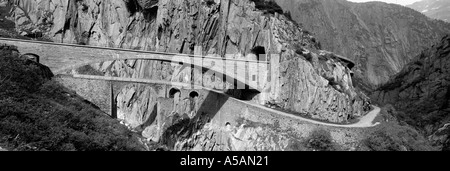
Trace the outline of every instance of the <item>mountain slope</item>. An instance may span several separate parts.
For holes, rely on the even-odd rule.
[[[445,36],[440,43],[425,51],[416,59],[405,67],[399,74],[386,84],[381,87],[372,95],[372,99],[377,101],[382,104],[393,104],[395,108],[400,111],[398,117],[408,124],[418,128],[436,144],[445,150],[450,150],[450,114],[450,36]]]
[[[145,146],[140,142],[139,137],[117,121],[103,113],[98,108],[87,102],[71,91],[57,83],[51,80],[52,74],[49,68],[33,61],[19,58],[16,47],[5,45],[0,45],[0,145],[12,151],[124,151],[131,151],[146,150]]]
[[[315,34],[323,49],[328,50],[347,57],[354,60],[357,64],[355,74],[362,82],[374,85],[379,85],[388,81],[390,77],[401,70],[412,58],[420,53],[424,49],[430,46],[441,38],[446,33],[450,33],[450,25],[446,23],[437,21],[430,20],[424,15],[409,8],[397,5],[378,2],[360,3],[353,3],[343,0],[278,0],[276,1],[284,10],[289,12],[293,19]]]
[[[417,2],[407,6],[420,12],[431,18],[436,19],[442,20],[448,22],[450,22],[450,1],[446,0],[423,0],[418,2]]]

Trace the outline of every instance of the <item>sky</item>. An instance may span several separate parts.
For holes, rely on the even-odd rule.
[[[388,3],[393,3],[403,5],[408,5],[418,1],[421,1],[419,0],[349,0],[347,1],[357,2],[361,2],[376,1],[380,1]]]

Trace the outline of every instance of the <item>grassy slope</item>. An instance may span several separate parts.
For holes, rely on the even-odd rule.
[[[9,52],[1,50],[0,53],[0,146],[5,147],[11,150],[33,150],[70,151],[74,150],[81,151],[100,151],[145,150],[144,146],[139,142],[137,137],[124,126],[120,125],[119,122],[106,115],[88,102],[79,97],[74,93],[55,82],[42,77],[42,69],[35,64],[19,59]]]

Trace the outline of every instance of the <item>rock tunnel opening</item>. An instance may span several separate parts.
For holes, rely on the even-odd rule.
[[[241,90],[241,95],[239,99],[241,100],[245,100],[248,101],[253,100],[256,96],[260,94],[261,93],[257,90],[251,89],[243,89],[245,90]]]
[[[199,93],[195,91],[192,91],[189,95],[190,98],[195,99],[193,98],[198,98],[199,97]]]
[[[250,101],[254,99],[255,97],[261,93],[260,91],[252,89],[249,89],[248,87],[245,89],[230,89],[226,91],[226,94],[234,98],[245,101]]]
[[[178,94],[178,97],[181,93],[181,91],[180,90],[176,88],[172,88],[171,90],[170,88],[169,94],[169,98],[175,98]]]
[[[231,131],[232,127],[231,129],[232,126],[230,122],[226,122],[225,125],[225,127],[227,131]]]
[[[262,61],[266,61],[267,59],[267,57],[265,47],[261,46],[257,46],[253,48],[252,48],[250,52],[251,53],[257,56],[256,57],[257,59],[255,60]]]

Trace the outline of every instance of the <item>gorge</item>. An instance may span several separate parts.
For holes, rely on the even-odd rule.
[[[97,62],[72,70],[71,73],[78,74],[187,83],[202,83],[209,88],[224,87],[229,88],[225,94],[199,89],[185,89],[174,86],[131,83],[111,83],[107,81],[80,79],[55,75],[53,79],[104,110],[109,108],[108,104],[116,104],[117,118],[131,130],[137,132],[150,142],[158,144],[169,150],[182,151],[186,150],[219,151],[264,150],[377,150],[384,149],[409,151],[432,149],[427,139],[446,124],[442,123],[433,126],[426,135],[421,129],[410,123],[405,124],[388,106],[399,99],[390,99],[390,89],[383,88],[392,84],[389,80],[399,73],[412,71],[401,71],[423,51],[435,44],[446,34],[450,33],[450,25],[442,21],[432,20],[417,12],[405,7],[377,2],[358,4],[345,1],[299,0],[292,1],[276,0],[209,0],[187,1],[159,0],[11,0],[11,18],[14,22],[14,32],[29,38],[38,38],[53,42],[85,46],[106,47],[128,50],[183,54],[210,55],[220,58],[238,60],[258,60],[271,63],[264,77],[268,80],[257,93],[230,88],[234,86],[217,73],[208,73],[209,67],[200,69],[186,67],[180,63],[157,60],[118,60]],[[277,114],[273,110],[328,123],[348,125],[356,122],[374,109],[372,103],[383,107],[373,122],[363,129],[331,127]],[[76,51],[65,53],[46,47],[44,51],[34,50],[44,61],[49,58],[80,58],[89,54]],[[446,136],[434,136],[440,138],[439,149],[445,149]],[[326,139],[330,146],[317,146],[316,139]],[[17,45],[19,52],[28,54],[26,46]],[[384,147],[383,143],[392,141],[391,146]],[[113,103],[106,100],[113,95]],[[445,56],[445,45],[441,53]],[[108,94],[110,89],[114,89],[114,93]],[[446,92],[439,91],[439,97]],[[404,110],[395,105],[395,109]]]

